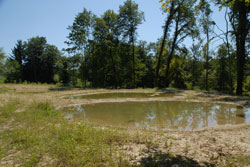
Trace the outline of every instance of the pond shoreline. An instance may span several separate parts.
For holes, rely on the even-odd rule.
[[[117,149],[129,163],[139,167],[148,164],[152,164],[155,166],[171,166],[178,165],[179,167],[186,166],[197,166],[201,167],[220,166],[232,167],[241,166],[249,166],[250,152],[250,124],[248,124],[216,126],[193,130],[181,130],[169,129],[161,131],[145,130],[105,127],[101,126],[87,125],[99,131],[114,131],[115,134],[122,134],[122,136],[113,137],[109,139],[114,142],[113,147]],[[141,101],[172,101],[203,102],[226,104],[231,104],[244,107],[250,107],[250,97],[241,97],[215,93],[211,93],[192,91],[185,91],[173,92],[179,96],[166,98],[134,99],[115,99],[95,100],[69,99],[61,98],[76,94],[80,94],[104,92],[159,92],[159,90],[151,89],[119,90],[109,90],[105,89],[91,90],[83,90],[75,89],[59,91],[51,86],[35,86],[25,85],[5,84],[0,86],[7,91],[1,94],[0,93],[1,107],[13,99],[18,101],[18,108],[13,113],[21,116],[23,113],[23,118],[28,119],[26,109],[36,103],[44,102],[49,103],[64,115],[63,107],[73,106],[81,104],[112,102]],[[19,157],[23,157],[25,150],[17,150],[15,147],[1,155],[0,149],[0,166],[12,166]],[[26,126],[23,120],[15,121],[16,117],[4,120],[3,124],[0,128],[0,134],[10,132],[14,128],[21,128]],[[49,163],[56,162],[60,156],[56,158],[46,153],[41,160],[45,166],[54,166]],[[85,126],[84,122],[78,119],[65,120],[70,127],[73,126],[72,130],[79,126]],[[49,123],[37,124],[34,130],[42,130],[46,127],[55,124],[46,119]],[[0,143],[3,147],[11,138],[6,138],[0,135]],[[69,132],[60,132],[61,135],[69,133],[74,133],[69,130]],[[60,128],[60,124],[56,120],[56,127]],[[31,153],[27,153],[28,160]],[[23,158],[21,160],[15,163],[21,163]],[[47,144],[52,141],[46,140]],[[27,127],[29,130],[31,124]],[[6,146],[4,150],[10,147]],[[66,162],[70,159],[64,159]],[[125,141],[122,140],[124,137]]]

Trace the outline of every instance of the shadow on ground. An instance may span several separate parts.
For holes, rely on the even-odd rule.
[[[227,94],[216,92],[201,92],[203,93],[199,93],[199,94],[195,96],[198,97],[213,97],[218,96],[229,95]]]
[[[219,101],[230,102],[234,102],[235,103],[240,102],[244,102],[242,104],[245,106],[249,106],[250,108],[250,97],[246,97],[245,95],[245,97],[233,96],[232,97],[228,97],[220,98]],[[218,101],[218,99],[213,100],[216,101]]]
[[[250,102],[250,98],[248,97],[238,97],[234,96],[236,97],[229,97],[221,98],[220,100],[231,102],[245,101],[249,100]]]
[[[178,155],[172,156],[174,155],[169,154],[159,153],[154,153],[153,155],[146,157],[142,158],[140,161],[140,167],[215,167],[215,164],[207,163],[209,162],[204,162],[200,163],[190,158],[184,156]]]
[[[172,88],[157,88],[157,91],[159,91],[166,94],[171,94],[180,93],[184,91],[178,89]]]
[[[47,90],[52,91],[64,91],[73,90],[73,88],[67,87],[51,87]]]

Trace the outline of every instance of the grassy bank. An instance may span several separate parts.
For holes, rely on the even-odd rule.
[[[122,155],[116,149],[117,145],[126,143],[126,136],[118,131],[92,127],[83,123],[70,122],[65,120],[62,113],[57,110],[47,102],[38,103],[34,102],[34,103],[23,107],[23,103],[17,99],[11,99],[8,103],[3,105],[0,109],[1,128],[0,143],[0,150],[1,166],[13,166],[18,165],[27,167],[32,166],[95,166],[128,166],[127,162],[121,157]]]
[[[59,97],[73,94],[91,92],[102,92],[108,90],[58,90],[50,85],[49,86],[29,85],[2,85],[0,96],[0,166],[7,167],[17,166],[32,167],[40,166],[53,167],[59,166],[63,167],[100,166],[100,167],[107,166],[127,167],[131,166],[140,167],[146,167],[171,166],[178,165],[179,167],[194,166],[219,166],[226,167],[247,166],[250,162],[250,142],[250,130],[249,126],[241,126],[237,128],[219,129],[210,129],[198,131],[183,131],[171,130],[162,132],[143,130],[132,130],[103,127],[91,125],[78,118],[66,119],[64,117],[67,113],[60,105],[75,103],[69,99]],[[187,92],[185,97],[189,100],[198,97]],[[205,100],[207,94],[199,97]],[[148,92],[156,90],[145,90]],[[136,91],[146,91],[144,90],[133,90]]]

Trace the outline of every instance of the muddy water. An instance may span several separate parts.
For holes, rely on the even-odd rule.
[[[161,97],[171,97],[176,96],[175,94],[165,93],[126,93],[128,92],[124,93],[120,92],[118,93],[103,93],[93,94],[89,94],[77,96],[71,96],[68,98],[75,99],[109,99],[126,98],[144,98]]]
[[[219,104],[204,103],[186,102],[181,102],[170,101],[166,102],[134,102],[112,103],[104,103],[85,105],[76,107],[74,112],[67,116],[70,117],[75,117],[73,116],[81,117],[87,121],[96,124],[108,126],[123,127],[133,127],[137,128],[158,129],[173,128],[171,129],[189,130],[218,125],[233,124],[242,124],[250,121],[250,108],[246,108],[238,107],[233,105]]]

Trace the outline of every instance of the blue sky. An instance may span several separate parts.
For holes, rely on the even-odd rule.
[[[60,49],[68,47],[64,43],[69,32],[66,28],[72,24],[75,16],[85,8],[92,11],[94,13],[99,16],[103,14],[106,10],[111,9],[117,12],[120,4],[121,6],[125,0],[0,0],[0,47],[2,47],[7,55],[11,54],[11,49],[14,47],[17,40],[21,40],[25,41],[30,38],[36,36],[42,36],[46,37],[49,44],[55,45]],[[164,23],[165,15],[161,12],[158,0],[135,0],[139,5],[140,10],[144,11],[146,22],[141,25],[138,30],[139,35],[138,39],[150,42],[154,42],[163,34],[162,26]],[[223,16],[223,12],[218,12],[217,8],[213,8],[214,12],[214,19],[219,26],[223,28],[224,24]]]

